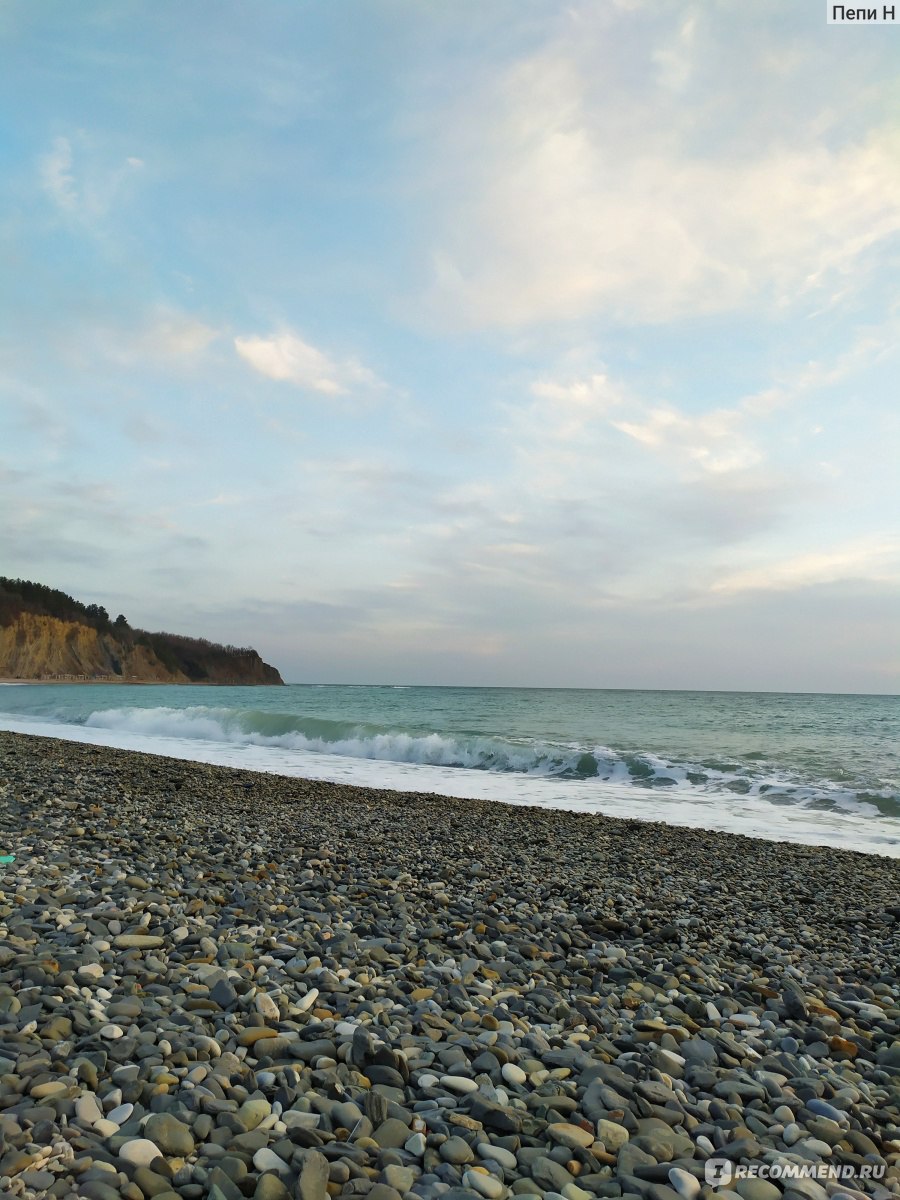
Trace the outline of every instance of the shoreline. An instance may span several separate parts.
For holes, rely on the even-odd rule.
[[[111,684],[119,688],[182,688],[282,688],[287,684],[273,683],[219,683],[215,680],[203,679],[187,679],[181,683],[173,679],[128,679],[110,678],[108,679],[0,679],[0,688],[29,688],[40,685],[67,688]]]
[[[0,852],[16,852],[16,863],[0,868],[0,1189],[4,1195],[237,1199],[510,1200],[513,1196],[597,1200],[829,1200],[827,1187],[815,1181],[747,1179],[715,1191],[705,1181],[705,1162],[720,1157],[742,1166],[837,1165],[857,1174],[837,1190],[876,1197],[900,1196],[900,862],[879,856],[603,816],[316,782],[0,731]],[[883,1174],[880,1183],[858,1173],[866,1164]]]

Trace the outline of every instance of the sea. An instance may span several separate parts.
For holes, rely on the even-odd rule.
[[[673,691],[310,685],[275,687],[31,684],[0,687],[0,728],[288,776],[557,809],[584,811],[900,857],[900,696]]]

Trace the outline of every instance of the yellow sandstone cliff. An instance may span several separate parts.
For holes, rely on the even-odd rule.
[[[102,633],[91,626],[30,613],[21,613],[12,625],[0,629],[0,676],[31,679],[59,676],[83,676],[89,678],[132,678],[162,682],[187,682],[187,675],[173,673],[163,665],[149,647],[138,645],[127,651],[111,635]]]
[[[91,625],[30,612],[21,612],[10,624],[0,627],[0,678],[39,679],[79,678],[129,682],[255,684],[280,684],[282,680],[276,669],[265,664],[254,651],[246,650],[225,655],[221,647],[193,650],[189,661],[179,663],[177,654],[167,653],[168,662],[164,663],[153,647],[131,638],[118,638],[113,630],[101,631]]]

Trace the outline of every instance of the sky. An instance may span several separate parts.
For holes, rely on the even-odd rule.
[[[0,0],[0,573],[38,580],[125,615],[133,625],[252,645],[290,681],[900,692],[900,410],[897,403],[900,253],[900,85],[897,26],[828,25],[821,0],[593,0],[568,4],[544,0],[190,0]]]

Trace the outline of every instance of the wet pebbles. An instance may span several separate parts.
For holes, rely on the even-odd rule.
[[[0,1196],[143,1200],[325,1200],[326,1196],[386,1200],[629,1197],[650,1200],[825,1200],[828,1195],[900,1196],[900,861],[593,816],[310,783],[0,732],[0,849],[18,855],[0,874]],[[704,1179],[709,1158],[747,1164],[826,1163],[882,1177],[847,1181],[741,1179],[714,1190]]]

